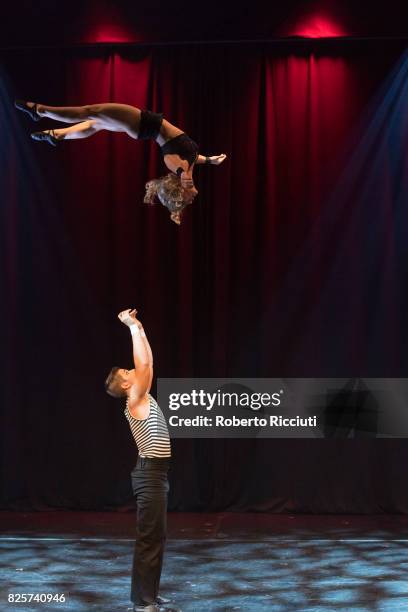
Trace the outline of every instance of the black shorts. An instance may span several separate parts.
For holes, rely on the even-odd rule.
[[[147,139],[156,139],[159,134],[160,130],[163,120],[163,114],[154,112],[147,110],[141,110],[141,116],[139,129],[138,134],[138,139],[146,140]]]

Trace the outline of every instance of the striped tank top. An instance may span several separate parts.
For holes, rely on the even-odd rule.
[[[170,439],[165,418],[155,399],[148,393],[150,408],[148,418],[142,420],[134,418],[129,411],[127,401],[124,413],[128,421],[135,441],[138,448],[139,456],[144,458],[163,457],[171,457],[171,452]]]

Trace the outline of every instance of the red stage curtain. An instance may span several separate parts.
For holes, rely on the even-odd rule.
[[[124,478],[136,455],[120,409],[103,391],[103,380],[112,364],[130,364],[130,340],[115,316],[124,307],[137,306],[153,345],[157,376],[328,376],[377,373],[403,375],[403,363],[394,359],[402,350],[392,342],[384,353],[383,331],[368,337],[363,321],[371,321],[375,291],[371,275],[384,280],[388,272],[377,257],[376,270],[350,279],[329,277],[330,295],[327,299],[328,262],[339,244],[347,252],[354,209],[337,194],[335,223],[324,220],[366,106],[401,51],[395,45],[386,52],[373,46],[283,47],[249,44],[131,48],[77,49],[4,55],[3,106],[5,133],[2,175],[4,199],[2,227],[5,262],[3,315],[11,323],[3,345],[8,389],[3,410],[7,434],[3,477],[5,505],[26,499],[28,505],[57,505],[73,507],[101,507],[122,500],[117,474]],[[175,442],[173,509],[242,507],[323,511],[353,511],[354,489],[363,476],[387,498],[387,449],[377,441],[369,450],[381,466],[380,473],[365,473],[366,446],[355,445],[344,458],[332,447],[345,449],[348,441]],[[88,140],[64,143],[55,150],[29,141],[28,130],[38,128],[13,115],[9,99],[14,95],[57,105],[117,101],[159,111],[199,142],[202,154],[228,153],[228,160],[220,168],[196,168],[199,196],[178,228],[163,207],[143,205],[144,182],[165,172],[157,145],[137,142],[120,134],[100,133]],[[315,460],[317,444],[335,472],[343,463],[350,485],[341,501]],[[296,501],[287,482],[297,478],[299,452],[311,470]],[[317,482],[325,485],[326,497],[318,502],[312,497]],[[375,310],[379,328],[387,329],[386,310]],[[388,205],[394,196],[391,186],[387,198],[381,194],[376,210]],[[379,511],[374,497],[368,496],[365,511]],[[407,502],[403,490],[393,508]],[[363,173],[362,184],[372,170],[369,163]],[[316,265],[304,266],[305,253]],[[308,274],[291,284],[298,271]],[[232,469],[245,457],[241,471]],[[284,480],[281,465],[289,466]],[[253,489],[246,484],[252,473]],[[357,358],[349,359],[357,345]]]

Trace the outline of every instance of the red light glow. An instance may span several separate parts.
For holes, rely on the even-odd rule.
[[[126,12],[121,10],[115,3],[110,3],[105,0],[89,0],[89,2],[84,4],[84,8],[81,23],[82,27],[79,35],[82,42],[91,43],[127,43],[138,42],[142,39],[134,20]]]
[[[87,35],[88,41],[95,43],[125,43],[138,41],[134,34],[128,31],[120,25],[108,24],[110,25],[96,26],[90,32],[89,30]]]
[[[329,38],[347,36],[347,34],[342,26],[337,23],[331,18],[327,16],[317,15],[311,15],[303,18],[296,23],[289,35],[292,36],[299,36],[309,38]]]

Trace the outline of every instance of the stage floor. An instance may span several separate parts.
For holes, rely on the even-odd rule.
[[[408,611],[408,516],[319,516],[222,513],[216,514],[170,513],[167,546],[160,592],[171,597],[184,612],[226,611],[317,612]],[[131,610],[129,600],[129,571],[132,559],[134,516],[131,512],[101,513],[65,512],[0,513],[0,611],[57,611],[110,612]],[[66,603],[8,603],[8,595],[13,594],[65,594]]]

